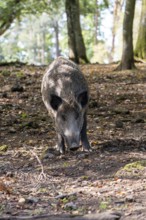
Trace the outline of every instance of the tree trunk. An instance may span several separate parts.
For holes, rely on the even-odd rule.
[[[60,56],[60,52],[59,43],[59,30],[58,21],[55,21],[54,24],[55,38],[55,43],[56,53],[56,57]]]
[[[135,56],[139,58],[144,59],[146,60],[146,0],[142,0],[142,8],[140,21],[139,30],[138,37],[135,50]]]
[[[117,66],[117,70],[121,70],[132,69],[135,67],[134,63],[133,46],[133,21],[134,17],[135,5],[136,0],[126,0],[125,12],[124,16],[123,27],[123,47],[122,58],[120,63],[118,67]]]
[[[41,39],[42,37],[41,51],[41,64],[43,64],[44,66],[45,62],[45,41],[46,35],[45,37],[45,32],[46,31],[42,30]]]
[[[122,8],[123,0],[115,0],[114,7],[113,15],[113,19],[112,34],[112,43],[110,52],[109,56],[110,62],[113,62],[114,60],[115,44],[115,41],[117,29],[119,26],[118,26],[119,24],[120,16]]]
[[[88,60],[86,55],[86,51],[82,35],[80,23],[80,19],[79,4],[79,0],[66,0],[65,5],[66,9],[67,21],[68,37],[69,51],[69,58],[74,61],[74,62],[79,63],[82,61],[86,63],[88,63]]]
[[[95,0],[95,7],[94,20],[95,30],[95,34],[94,39],[95,37],[95,43],[93,44],[97,45],[98,43],[98,29],[99,21],[98,23],[99,13],[98,4],[98,0]]]

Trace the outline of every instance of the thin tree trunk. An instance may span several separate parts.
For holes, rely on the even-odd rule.
[[[40,63],[41,63],[41,44],[40,33],[38,33],[37,36],[37,62]]]
[[[41,36],[42,40],[41,51],[41,63],[44,64],[45,64],[45,39],[46,35],[45,37],[45,32],[43,29],[42,34],[42,38]]]
[[[54,24],[55,38],[55,43],[56,53],[56,57],[60,56],[60,52],[59,43],[59,30],[58,21],[55,21]]]
[[[144,59],[146,60],[146,0],[142,0],[142,8],[140,21],[139,30],[138,37],[135,50],[135,56],[139,58]]]
[[[98,24],[99,26],[98,21],[99,14],[98,7],[98,0],[95,0],[95,11],[94,18],[95,32],[95,37],[94,35],[95,43],[93,44],[97,45],[98,41]]]
[[[122,1],[124,0],[120,1],[122,0],[115,0],[114,7],[113,15],[113,19],[112,34],[112,42],[110,54],[109,60],[110,58],[110,62],[113,62],[114,59],[113,58],[115,50],[115,39],[118,25],[117,27],[117,25],[119,21],[120,17],[120,15],[122,7]]]
[[[134,62],[133,47],[133,21],[134,17],[135,5],[136,0],[127,0],[126,2],[124,18],[123,25],[123,47],[122,58],[120,63],[118,67],[117,66],[117,70],[123,70],[135,68]]]

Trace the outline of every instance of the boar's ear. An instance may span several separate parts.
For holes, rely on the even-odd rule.
[[[62,100],[59,96],[55,95],[52,94],[51,96],[50,103],[51,107],[55,110],[57,111],[59,106],[61,105],[62,101]]]
[[[82,105],[80,106],[85,107],[87,105],[88,101],[88,92],[86,91],[83,92],[78,95],[78,102]]]

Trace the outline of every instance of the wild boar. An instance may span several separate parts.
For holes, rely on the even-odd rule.
[[[87,123],[86,117],[89,99],[89,91],[87,83],[84,76],[78,66],[74,63],[63,57],[58,57],[49,67],[43,77],[41,89],[43,101],[49,113],[55,121],[55,126],[58,138],[57,147],[60,153],[65,153],[65,145],[68,149],[73,150],[79,147],[80,141],[82,145],[84,151],[92,151],[87,137],[86,129]]]

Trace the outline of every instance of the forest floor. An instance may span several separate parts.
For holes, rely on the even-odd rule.
[[[55,131],[53,122],[48,115],[41,98],[40,88],[41,82],[45,67],[25,66],[17,64],[10,66],[0,66],[0,177],[0,217],[13,216],[28,216],[46,214],[66,214],[81,215],[93,213],[104,212],[108,210],[115,212],[120,212],[123,216],[119,219],[142,220],[146,219],[146,65],[142,64],[137,64],[138,69],[130,71],[113,71],[116,65],[82,65],[81,68],[88,80],[91,93],[88,115],[88,135],[93,151],[87,154],[80,149],[74,152],[68,152],[64,155],[60,155],[53,147],[56,141]]]

